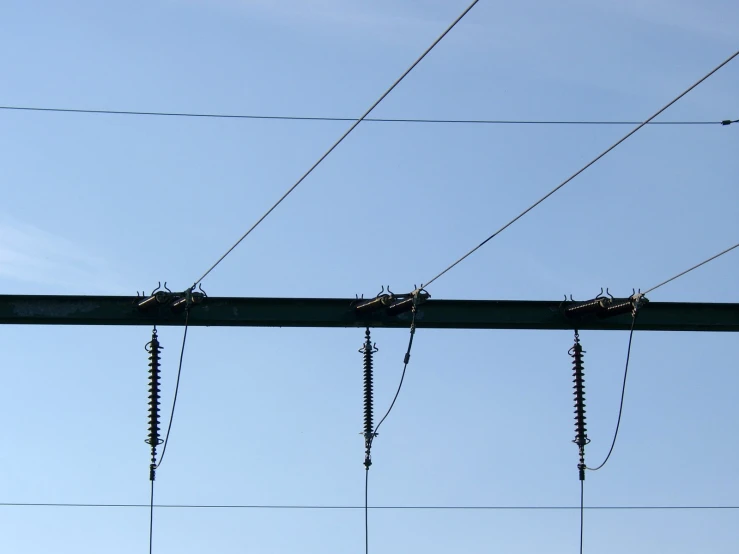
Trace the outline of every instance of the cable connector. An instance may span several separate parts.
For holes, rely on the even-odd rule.
[[[397,315],[409,311],[415,311],[418,306],[426,301],[430,298],[430,294],[422,286],[416,287],[410,294],[396,296],[399,300],[387,308],[387,315]]]
[[[177,298],[173,301],[171,308],[174,311],[179,311],[183,309],[189,310],[192,306],[203,302],[207,295],[200,285],[198,285],[199,291],[196,292],[194,286],[185,291]]]
[[[639,291],[632,294],[631,299],[633,307],[632,312],[632,316],[635,318],[639,310],[645,305],[649,302],[645,295]]]

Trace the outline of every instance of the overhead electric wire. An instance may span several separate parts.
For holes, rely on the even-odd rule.
[[[617,422],[612,442],[609,450],[603,462],[596,467],[586,467],[585,469],[592,471],[596,471],[602,468],[609,459],[614,449],[620,427],[622,417],[627,379],[632,342],[636,317],[638,310],[632,314],[632,322],[629,335],[626,360],[621,393]]]
[[[453,505],[381,505],[379,506],[369,506],[369,510],[452,510],[473,511],[477,510],[502,511],[528,510],[539,511],[579,510],[580,506],[568,506],[556,505],[546,506],[538,505],[508,506],[502,505],[498,506],[486,505],[475,506]],[[155,508],[168,509],[260,509],[283,510],[363,510],[365,506],[355,505],[250,505],[228,504],[155,504]],[[584,510],[735,510],[739,510],[739,505],[687,505],[683,506],[675,505],[655,505],[639,506],[625,505],[623,506],[585,506]],[[0,502],[0,507],[78,508],[149,508],[149,504],[117,503],[38,503]]]
[[[583,550],[583,544],[584,522],[584,480],[580,480],[580,486],[581,484],[580,490],[580,535],[579,552],[582,554]]]
[[[723,251],[701,262],[678,274],[654,286],[643,293],[645,295],[653,291],[670,282],[675,280],[692,271],[710,262],[739,247],[739,242]]]
[[[179,358],[178,369],[172,406],[167,431],[165,437],[161,454],[156,466],[157,469],[161,464],[165,455],[172,426],[178,394],[182,369],[186,342],[187,338],[189,318],[189,307],[187,307],[185,311],[185,320],[183,337],[180,355]]]
[[[149,554],[152,554],[153,542],[153,525],[154,503],[154,481],[152,478],[151,482],[150,505],[150,515],[149,538]]]
[[[240,114],[146,111],[93,109],[58,108],[23,106],[0,106],[0,110],[82,114],[103,115],[121,115],[216,119],[274,120],[289,121],[326,122],[345,122],[356,121],[356,118],[324,116],[300,116],[278,115]],[[362,121],[378,123],[458,124],[501,125],[638,125],[641,121],[607,120],[537,120],[515,119],[447,119],[425,118],[371,118],[367,117]],[[720,125],[727,126],[739,120],[727,120],[669,121],[655,121],[648,123],[652,125]]]
[[[660,109],[620,139],[598,155],[584,166],[567,178],[546,194],[480,243],[430,280],[423,283],[423,287],[427,287],[460,263],[506,229],[512,225],[593,165],[661,114],[687,94],[739,55],[739,50],[730,56]]]
[[[341,136],[271,207],[201,276],[194,282],[192,289],[215,269],[252,231],[304,181],[331,153],[395,88],[459,22],[480,0],[474,0],[446,29],[386,91],[344,132]]]
[[[365,472],[365,484],[364,507],[365,535],[365,554],[369,554],[369,547],[368,538],[369,534],[368,519],[368,512],[370,508],[368,504],[368,479],[369,473],[368,468]]]

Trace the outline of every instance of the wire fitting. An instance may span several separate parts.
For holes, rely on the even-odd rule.
[[[381,292],[375,298],[369,299],[358,298],[352,302],[352,306],[358,315],[366,315],[384,310],[386,315],[391,316],[395,316],[413,310],[419,305],[427,301],[430,297],[429,293],[422,287],[416,287],[412,292],[405,294],[396,294],[392,292],[388,285],[387,290],[384,285]]]
[[[632,291],[632,295],[626,298],[618,299],[611,295],[608,289],[606,289],[607,296],[603,296],[603,290],[601,287],[601,291],[594,299],[583,302],[575,303],[571,295],[568,301],[576,305],[564,308],[564,315],[571,319],[581,320],[594,317],[602,319],[627,314],[635,315],[637,311],[649,301],[641,292]],[[568,302],[566,296],[563,304]]]
[[[399,300],[387,308],[387,314],[392,316],[411,311],[415,314],[419,305],[425,302],[430,298],[430,294],[421,286],[419,287],[415,287],[413,291],[404,295],[400,295],[396,298]]]
[[[173,311],[188,310],[194,305],[201,303],[207,296],[201,285],[198,285],[199,291],[195,291],[195,285],[194,285],[182,293],[174,300],[171,307]]]

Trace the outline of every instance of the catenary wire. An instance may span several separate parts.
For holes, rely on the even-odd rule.
[[[629,364],[634,328],[638,311],[633,313],[631,326],[629,335],[626,360],[621,393],[619,410],[614,435],[610,448],[603,462],[596,467],[586,467],[587,470],[596,471],[602,468],[609,459],[614,449],[620,427],[622,416]]]
[[[488,505],[473,506],[451,505],[382,505],[378,506],[369,506],[368,510],[452,510],[473,511],[477,510],[500,511],[530,510],[535,511],[579,510],[581,506],[549,505],[498,506]],[[154,508],[167,509],[259,509],[282,510],[364,510],[364,506],[354,505],[255,505],[227,504],[155,504]],[[642,506],[624,505],[622,506],[585,506],[584,510],[739,510],[739,505],[648,505]],[[119,503],[42,503],[0,502],[0,507],[79,508],[149,508],[149,504]]]
[[[194,283],[192,289],[215,269],[236,247],[294,191],[333,151],[395,88],[457,24],[480,0],[474,0],[446,29],[380,97],[355,121],[341,136],[265,213],[201,276]]]
[[[739,50],[730,56],[660,109],[609,147],[538,200],[492,234],[445,269],[428,281],[424,282],[423,286],[427,287],[460,263],[506,229],[512,225],[593,165],[653,120],[707,79],[739,55]]]
[[[0,106],[0,110],[103,115],[124,115],[192,118],[200,118],[261,120],[302,121],[312,122],[354,122],[357,118],[322,116],[300,116],[278,115],[200,113],[186,112],[172,112],[92,109],[58,108],[23,106]],[[425,118],[371,118],[367,117],[362,121],[374,123],[408,123],[431,124],[468,124],[491,125],[638,125],[641,121],[607,120],[526,120],[504,119],[447,119]],[[720,125],[726,126],[739,121],[728,119],[712,121],[708,120],[658,121],[649,122],[650,125]]]
[[[739,246],[739,242],[723,251],[703,261],[680,273],[660,283],[649,289],[643,293],[645,295],[653,291],[670,282],[675,280],[684,275],[716,259],[733,250]]]
[[[179,358],[178,369],[172,406],[168,426],[163,445],[162,452],[156,467],[158,468],[161,464],[165,455],[172,426],[178,394],[183,363],[186,342],[187,338],[189,319],[189,313],[190,311],[189,306],[185,309],[185,320],[183,337],[180,355]]]

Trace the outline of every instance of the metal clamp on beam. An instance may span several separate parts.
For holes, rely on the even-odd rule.
[[[364,300],[359,298],[354,304],[354,310],[359,315],[366,315],[384,310],[386,314],[392,316],[412,310],[412,308],[428,300],[431,296],[422,288],[417,288],[409,294],[395,294],[390,289],[383,286],[381,292],[373,299]]]
[[[193,288],[188,289],[174,300],[170,308],[174,311],[180,311],[193,305],[201,303],[208,296],[199,285],[199,292],[195,292]]]
[[[564,310],[564,314],[569,318],[575,318],[580,319],[590,316],[594,316],[602,319],[626,314],[630,313],[635,314],[638,309],[648,302],[647,298],[639,292],[634,291],[630,297],[622,299],[616,299],[606,288],[606,293],[609,297],[602,297],[603,289],[596,298],[577,304]]]
[[[631,314],[635,317],[638,310],[649,301],[642,293],[634,291],[632,295],[626,299],[620,300],[612,299],[611,303],[605,311],[605,312],[597,314],[599,317],[604,318],[627,314]]]
[[[600,316],[610,308],[611,301],[609,298],[601,297],[596,297],[595,299],[580,303],[565,310],[565,315],[571,318],[588,316],[589,315],[598,315]]]
[[[408,295],[397,296],[398,301],[389,306],[386,313],[392,316],[400,314],[411,310],[417,306],[427,301],[430,297],[429,293],[422,288],[417,288]]]
[[[167,288],[166,281],[164,284],[164,290],[160,290],[162,287],[160,281],[157,288],[153,290],[150,295],[137,303],[138,310],[148,310],[156,306],[168,303],[172,297],[172,291]]]
[[[364,300],[362,299],[358,299],[354,307],[357,314],[367,314],[375,312],[388,307],[395,300],[396,296],[390,290],[388,285],[387,291],[383,285],[381,292],[373,299]]]

